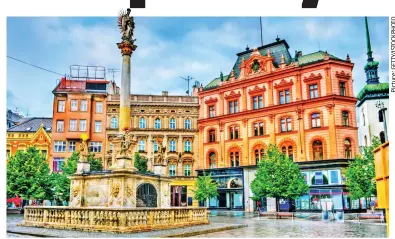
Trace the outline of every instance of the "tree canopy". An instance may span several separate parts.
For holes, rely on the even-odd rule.
[[[137,169],[140,172],[144,173],[148,171],[148,167],[147,165],[148,159],[144,157],[140,156],[140,154],[136,152],[134,156],[134,165]]]
[[[375,172],[374,155],[373,150],[380,145],[380,141],[378,137],[373,137],[371,146],[364,146],[363,149],[362,155],[357,154],[354,160],[350,161],[349,165],[343,172],[345,179],[345,183],[351,199],[368,198],[373,196],[377,194],[376,189]]]
[[[39,199],[43,200],[52,198],[50,187],[50,170],[48,164],[45,159],[35,147],[30,147],[25,151],[18,150],[14,156],[11,156],[7,167],[7,195],[10,197],[17,195],[25,199]]]
[[[252,198],[255,200],[262,197],[268,197],[290,199],[295,199],[300,196],[307,193],[309,188],[297,164],[296,164],[288,157],[282,154],[276,145],[269,145],[265,159],[259,162],[256,177],[251,184],[251,189],[254,195]]]
[[[211,172],[208,176],[204,173],[203,175],[198,177],[196,183],[196,190],[192,190],[194,193],[194,199],[195,199],[199,201],[204,201],[210,198],[213,198],[218,196],[218,185],[216,181],[212,179]]]

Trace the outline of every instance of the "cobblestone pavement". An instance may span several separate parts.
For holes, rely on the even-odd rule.
[[[352,221],[346,221],[343,223],[338,223],[333,221],[329,222],[324,222],[320,220],[315,221],[302,219],[278,219],[259,218],[251,213],[242,213],[231,215],[225,212],[210,217],[210,222],[224,222],[231,223],[248,224],[248,227],[244,228],[235,229],[227,231],[211,233],[202,235],[192,236],[195,237],[274,237],[323,238],[334,237],[340,238],[347,237],[374,237],[372,238],[386,237],[386,225],[384,224],[367,222],[359,223]]]
[[[131,237],[135,238],[140,237],[159,237],[182,236],[189,235],[192,233],[200,234],[204,231],[217,230],[227,230],[247,225],[236,224],[232,224],[221,222],[217,222],[206,225],[201,225],[197,226],[180,228],[157,231],[153,231],[136,233],[124,234],[110,233],[92,232],[88,232],[73,230],[61,230],[41,228],[31,227],[25,227],[17,226],[23,219],[22,215],[11,214],[7,216],[7,235],[10,235],[10,237],[27,237],[16,233],[23,233],[33,235],[38,235],[50,237],[87,237],[91,238],[116,237]]]

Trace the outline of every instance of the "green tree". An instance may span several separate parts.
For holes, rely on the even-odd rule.
[[[350,162],[347,168],[342,171],[345,177],[345,183],[348,190],[350,198],[354,200],[361,198],[369,198],[376,194],[375,168],[374,159],[374,155],[373,150],[380,145],[380,141],[378,137],[373,137],[371,146],[364,146],[363,149],[362,155],[356,155],[355,159]]]
[[[77,164],[79,159],[79,152],[74,152],[68,159],[62,167],[62,173],[53,173],[51,176],[51,188],[53,192],[52,195],[53,195],[52,199],[56,199],[58,201],[69,201],[70,193],[70,180],[68,177],[72,175],[76,172],[77,168]],[[90,153],[87,157],[88,161],[90,164],[90,171],[100,171],[103,169],[102,162],[101,158],[95,158],[95,153]]]
[[[194,193],[194,199],[200,201],[204,201],[205,204],[207,199],[216,197],[219,195],[218,192],[218,185],[216,181],[212,179],[211,173],[207,176],[204,172],[203,176],[199,176],[197,179],[196,184],[196,190],[192,190]]]
[[[50,170],[48,164],[39,151],[34,147],[29,147],[26,152],[18,150],[15,155],[11,157],[7,166],[7,196],[13,196],[17,195],[25,199],[38,199],[43,200],[51,198],[50,183],[49,179],[50,175]]]
[[[300,196],[307,193],[309,188],[297,164],[296,164],[288,157],[282,154],[276,145],[269,145],[267,152],[266,159],[261,161],[258,165],[258,168],[256,173],[256,177],[251,184],[251,189],[254,195],[253,199],[257,199],[263,197],[269,197],[276,198],[278,203],[280,198],[289,199],[295,199]]]
[[[134,158],[134,165],[137,169],[140,172],[144,173],[148,171],[148,167],[147,165],[148,159],[144,157],[140,156],[140,154],[139,153],[135,153]]]

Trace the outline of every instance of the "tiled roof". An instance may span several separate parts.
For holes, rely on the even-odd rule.
[[[33,117],[25,121],[18,125],[12,127],[7,130],[7,132],[36,132],[40,127],[42,122],[47,132],[51,132],[52,128],[52,118],[41,118]]]
[[[357,97],[360,101],[366,96],[370,94],[385,94],[389,95],[389,83],[379,83],[377,84],[366,84],[362,90],[359,93]]]
[[[303,66],[316,63],[322,61],[324,61],[325,55],[326,53],[322,51],[319,51],[305,55],[300,56],[296,59],[293,59],[299,63],[299,66]],[[345,61],[333,55],[329,54],[328,55],[329,59],[336,60]]]

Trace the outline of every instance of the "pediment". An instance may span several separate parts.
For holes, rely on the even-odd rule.
[[[310,76],[306,77],[305,76],[303,81],[306,82],[318,80],[322,79],[322,77],[321,73],[316,74],[312,73],[311,72]]]
[[[347,80],[351,78],[351,76],[348,72],[347,74],[343,71],[340,72],[336,71],[336,77],[339,78],[347,79]]]
[[[215,97],[211,97],[205,101],[205,104],[210,104],[215,103],[219,100]]]
[[[281,83],[275,83],[274,88],[278,89],[277,88],[289,87],[293,85],[294,84],[292,79],[288,82],[284,79],[283,79],[279,82]]]
[[[248,93],[251,94],[257,94],[264,93],[266,90],[265,86],[259,87],[257,84],[254,88],[249,90]]]
[[[224,98],[227,99],[239,98],[241,95],[240,91],[237,93],[234,92],[234,91],[230,91],[232,92],[227,95],[226,94]]]

